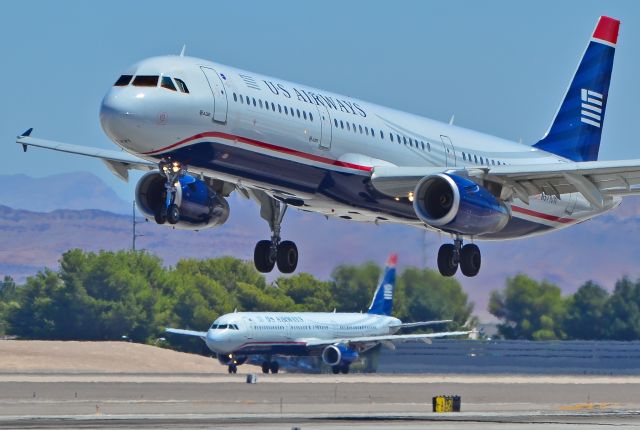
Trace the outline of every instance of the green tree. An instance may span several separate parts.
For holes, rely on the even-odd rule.
[[[604,318],[605,306],[609,298],[608,292],[597,284],[589,281],[578,289],[576,293],[568,299],[566,315],[564,319],[564,330],[568,338],[573,339],[603,339],[608,335]]]
[[[341,265],[335,268],[332,274],[334,281],[332,294],[337,305],[337,310],[341,312],[357,312],[368,309],[373,293],[381,275],[381,270],[379,266],[372,262],[368,262],[358,266],[346,265]]]
[[[397,279],[397,300],[394,300],[394,307],[398,310],[394,313],[405,322],[445,319],[453,319],[456,328],[466,323],[471,316],[473,304],[468,301],[468,297],[456,279],[443,277],[434,271],[429,269],[409,268],[403,271]]]
[[[560,288],[545,281],[538,282],[520,273],[512,278],[507,278],[507,288],[501,292],[495,291],[491,293],[489,304],[489,311],[504,322],[498,326],[499,333],[507,339],[525,339],[538,340],[561,339],[565,337],[562,320],[566,307],[565,301],[562,297]]]
[[[640,339],[640,282],[634,283],[627,278],[624,278],[616,283],[614,291],[605,306],[605,323],[608,329],[610,339],[619,340],[635,340]]]
[[[297,310],[311,312],[327,312],[337,307],[337,303],[334,299],[333,291],[333,283],[326,281],[321,281],[307,273],[302,273],[289,277],[281,277],[277,279],[276,283],[281,292],[293,300],[296,305]]]

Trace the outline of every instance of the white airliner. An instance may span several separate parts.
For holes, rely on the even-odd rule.
[[[331,366],[333,373],[348,373],[351,363],[358,359],[359,355],[380,344],[392,347],[391,343],[420,340],[428,341],[433,338],[467,335],[469,331],[442,332],[438,333],[400,335],[394,334],[402,328],[423,326],[451,322],[446,320],[405,323],[391,316],[393,301],[397,255],[391,255],[367,313],[271,312],[236,312],[224,315],[215,320],[207,332],[167,328],[166,332],[202,338],[210,350],[215,352],[220,362],[228,366],[229,373],[236,373],[238,365],[245,363],[249,357],[256,355],[263,358],[262,373],[278,373],[279,365],[273,356],[321,356],[324,363]]]
[[[333,93],[184,55],[150,58],[131,66],[115,83],[102,100],[100,122],[109,138],[127,152],[102,150],[33,138],[30,129],[16,140],[25,147],[34,146],[101,158],[117,176],[127,180],[129,169],[150,170],[137,184],[136,201],[143,214],[158,223],[180,228],[200,229],[222,225],[230,214],[226,197],[234,191],[257,202],[271,230],[271,239],[258,241],[253,255],[257,270],[269,273],[276,264],[282,273],[294,272],[299,254],[295,243],[281,239],[281,223],[287,207],[355,221],[404,224],[448,234],[454,243],[442,245],[438,253],[438,268],[444,276],[454,276],[459,266],[464,276],[476,276],[481,266],[480,250],[473,242],[463,246],[463,240],[501,240],[530,236],[570,226],[616,208],[624,195],[640,193],[640,160],[597,161],[620,21],[603,16],[599,20],[550,129],[540,141],[530,146],[405,113]]]

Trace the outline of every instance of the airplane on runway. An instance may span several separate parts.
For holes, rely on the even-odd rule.
[[[299,261],[296,243],[281,238],[281,226],[287,207],[354,221],[404,224],[446,234],[453,241],[439,247],[437,262],[441,275],[453,276],[459,268],[465,276],[477,276],[481,265],[480,247],[463,241],[515,239],[550,232],[585,221],[617,207],[625,195],[640,194],[640,160],[597,161],[620,21],[601,16],[548,132],[541,140],[529,146],[372,104],[345,96],[183,55],[149,58],[130,67],[103,97],[99,121],[109,138],[127,152],[96,149],[30,137],[32,128],[16,139],[25,148],[33,146],[100,158],[119,177],[126,180],[130,169],[150,170],[138,182],[135,193],[138,207],[147,218],[174,228],[203,229],[223,225],[230,213],[226,198],[234,191],[257,202],[271,230],[271,238],[259,241],[254,250],[254,264],[261,273],[271,272],[276,264],[281,273],[293,273]]]
[[[220,363],[228,366],[229,373],[236,373],[238,365],[245,363],[250,356],[263,356],[262,373],[278,373],[279,365],[273,356],[320,356],[323,362],[331,367],[334,374],[349,372],[350,365],[363,353],[380,344],[391,347],[394,342],[414,341],[453,336],[468,335],[471,331],[461,331],[420,334],[396,335],[401,328],[409,328],[452,322],[446,320],[405,323],[391,316],[395,283],[397,257],[394,253],[390,257],[367,313],[305,312],[236,312],[220,316],[206,332],[168,328],[166,332],[175,334],[200,337],[211,351],[215,352]]]

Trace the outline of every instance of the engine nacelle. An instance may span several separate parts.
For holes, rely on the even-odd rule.
[[[496,232],[502,230],[510,220],[511,214],[509,208],[486,189],[467,178],[451,174],[442,173],[423,178],[416,187],[414,194],[413,208],[420,220],[429,225],[445,231],[468,235],[479,235]]]
[[[360,358],[358,352],[342,344],[335,344],[326,346],[323,351],[321,357],[324,363],[331,366],[334,366],[339,364],[350,363]]]
[[[223,365],[228,365],[232,364],[236,365],[240,365],[244,364],[247,360],[248,356],[237,356],[234,354],[218,354],[217,358],[219,362]]]
[[[179,184],[176,188],[175,204],[179,207],[180,218],[177,224],[171,224],[172,227],[195,230],[215,227],[223,224],[229,217],[229,206],[225,198],[220,196],[211,190],[205,182],[189,175],[185,175],[179,179]],[[158,171],[145,174],[139,181],[136,187],[135,196],[137,207],[144,216],[149,219],[154,219],[165,204],[166,198],[165,177]]]

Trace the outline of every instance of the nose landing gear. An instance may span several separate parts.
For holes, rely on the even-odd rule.
[[[168,222],[171,224],[175,224],[179,222],[180,218],[180,212],[179,208],[175,202],[177,191],[177,187],[180,186],[179,179],[187,173],[187,169],[180,163],[176,161],[161,161],[159,164],[159,170],[166,177],[165,190],[165,201],[163,205],[162,203],[154,215],[156,223],[161,224]]]
[[[440,247],[437,260],[439,270],[442,276],[451,277],[456,273],[459,265],[463,275],[469,277],[473,277],[478,274],[481,266],[481,254],[477,245],[473,244],[462,245],[463,240],[459,237],[455,237],[454,244],[445,244]]]

